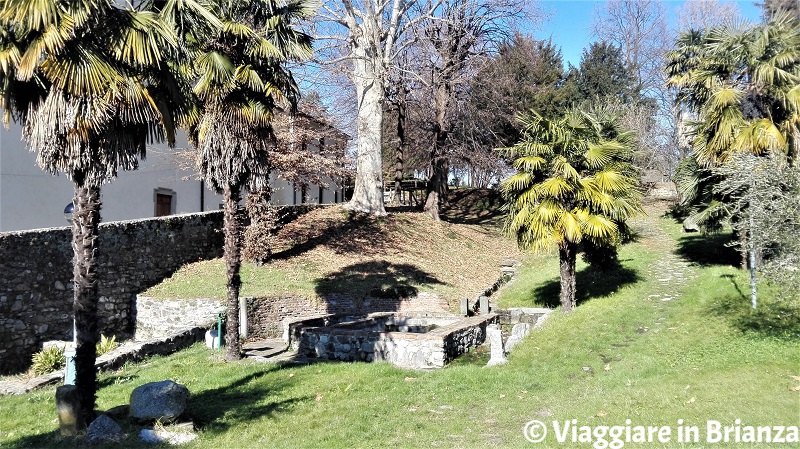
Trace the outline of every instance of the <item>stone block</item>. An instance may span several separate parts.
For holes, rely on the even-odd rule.
[[[75,385],[64,385],[56,388],[56,406],[59,423],[59,431],[62,436],[74,436],[84,427],[83,420],[80,416],[79,411],[80,395]]]
[[[490,342],[490,354],[491,356],[487,366],[494,366],[504,364],[507,362],[504,351],[501,331],[498,325],[494,324],[487,325],[487,337]]]
[[[483,295],[479,297],[480,314],[485,315],[489,314],[489,300],[487,296]]]

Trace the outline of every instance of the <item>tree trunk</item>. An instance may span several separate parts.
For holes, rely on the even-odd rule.
[[[95,405],[97,386],[97,378],[95,366],[96,356],[96,345],[98,340],[97,303],[97,254],[99,245],[98,236],[98,228],[100,221],[100,189],[96,187],[83,187],[76,183],[74,187],[72,230],[74,300],[73,304],[75,349],[76,388],[80,397],[79,428],[86,426],[94,419],[93,412]]]
[[[241,359],[241,348],[239,338],[239,295],[241,284],[240,272],[241,262],[241,214],[239,210],[240,186],[226,186],[224,192],[224,256],[227,272],[227,308],[225,341],[226,345],[226,360],[233,361]]]
[[[405,135],[406,117],[406,90],[404,86],[399,87],[397,106],[398,107],[397,126],[397,134],[398,142],[395,154],[395,186],[394,186],[396,198],[398,198],[398,202],[402,202],[402,184],[404,164],[404,151],[406,143]]]
[[[448,135],[446,119],[446,115],[450,100],[449,79],[444,78],[437,89],[434,104],[436,116],[436,122],[434,126],[434,142],[431,154],[431,175],[426,193],[426,202],[423,210],[435,220],[440,220],[439,214],[441,207],[447,196],[448,190],[449,162],[445,149]]]
[[[432,174],[428,183],[426,200],[424,210],[427,214],[437,221],[440,220],[439,212],[447,196],[448,190],[447,180],[449,172],[449,160],[441,155],[439,150],[435,149],[432,153],[431,159],[431,170]]]
[[[577,245],[570,242],[564,242],[559,247],[560,271],[560,300],[563,313],[570,313],[576,305],[576,261]]]
[[[382,139],[383,104],[385,96],[385,86],[382,74],[377,72],[380,61],[374,61],[374,56],[366,54],[367,43],[361,43],[353,46],[354,66],[352,79],[356,88],[358,105],[357,118],[357,169],[353,196],[346,207],[353,210],[381,216],[386,214],[383,197]]]

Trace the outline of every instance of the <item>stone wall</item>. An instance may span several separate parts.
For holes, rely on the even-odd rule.
[[[0,278],[0,373],[16,372],[27,368],[32,354],[40,349],[42,342],[50,340],[68,340],[72,338],[72,269],[71,230],[67,227],[6,233],[0,233]],[[222,211],[173,216],[143,220],[103,223],[100,228],[99,271],[99,300],[98,309],[101,332],[121,338],[129,336],[133,333],[135,295],[163,280],[185,263],[222,256]]]
[[[497,321],[497,315],[490,314],[466,318],[455,318],[452,323],[432,330],[426,333],[392,332],[379,332],[367,330],[356,330],[334,327],[319,327],[318,319],[293,323],[291,332],[300,338],[293,346],[297,346],[299,355],[324,360],[357,361],[386,361],[402,368],[420,369],[441,368],[458,356],[483,343],[486,336],[486,328],[488,324]]]
[[[224,307],[221,300],[203,298],[167,300],[158,299],[137,295],[136,304],[136,322],[134,340],[143,341],[167,336],[190,327],[201,327],[207,329],[216,323],[218,314]]]
[[[446,301],[433,293],[421,292],[415,297],[396,299],[370,298],[359,301],[354,300],[338,295],[330,295],[323,301],[313,301],[306,298],[293,296],[265,297],[248,298],[248,308],[247,312],[248,326],[248,338],[278,338],[283,336],[287,330],[284,323],[296,319],[333,314],[355,314],[364,315],[376,312],[396,312],[402,314],[409,314],[426,312],[431,313],[449,312],[449,306]]]

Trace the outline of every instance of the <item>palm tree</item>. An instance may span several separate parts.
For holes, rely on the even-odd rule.
[[[286,3],[275,0],[245,0],[234,2],[216,2],[214,10],[223,23],[217,32],[196,39],[194,67],[195,75],[194,91],[202,104],[201,114],[190,123],[191,140],[198,151],[198,161],[202,175],[211,187],[224,195],[224,254],[227,270],[226,360],[236,360],[241,357],[238,331],[241,252],[241,216],[239,205],[242,188],[258,193],[268,186],[271,169],[269,154],[275,144],[271,124],[273,114],[278,102],[288,102],[293,108],[297,103],[298,89],[291,74],[283,65],[287,60],[308,58],[311,54],[311,37],[293,28],[291,23],[313,15],[309,0],[298,0]]]
[[[504,181],[502,185],[508,211],[505,228],[508,233],[515,236],[521,248],[541,250],[554,244],[558,249],[560,264],[561,286],[560,300],[564,313],[570,312],[576,304],[575,265],[580,243],[585,240],[599,246],[618,240],[621,225],[629,218],[641,212],[637,172],[631,163],[632,153],[632,133],[618,131],[615,117],[598,108],[593,111],[571,110],[559,119],[547,119],[533,111],[519,118],[523,127],[521,141],[511,147],[503,149],[514,161],[517,173]]]
[[[0,79],[6,123],[11,117],[23,123],[23,136],[31,150],[38,153],[37,162],[46,172],[65,174],[74,185],[74,210],[72,224],[74,259],[74,321],[76,352],[76,387],[80,396],[80,426],[92,421],[97,388],[95,364],[98,335],[97,310],[97,273],[98,227],[100,220],[100,187],[115,177],[118,171],[135,169],[148,141],[166,141],[173,145],[174,125],[182,111],[181,85],[168,69],[166,61],[177,54],[178,38],[174,30],[154,10],[123,8],[108,0],[80,2],[38,2],[31,0],[7,0],[0,3],[0,18],[2,45],[0,52]],[[201,9],[195,2],[190,10]]]
[[[791,164],[796,164],[800,151],[800,24],[786,14],[777,14],[767,23],[754,26],[723,25],[704,32],[692,30],[681,34],[675,49],[669,52],[667,66],[668,84],[677,90],[679,106],[687,109],[697,116],[697,120],[690,123],[695,162],[685,164],[682,190],[695,193],[684,198],[684,203],[693,208],[697,223],[712,228],[719,226],[714,220],[728,218],[726,200],[712,194],[709,185],[716,183],[712,169],[723,164],[736,152],[763,154],[770,152],[780,152],[787,155]],[[697,173],[690,173],[693,166]]]

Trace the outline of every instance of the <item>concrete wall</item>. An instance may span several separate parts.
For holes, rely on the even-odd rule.
[[[72,252],[70,244],[71,233],[69,228],[52,229],[5,233],[0,233],[0,363],[0,374],[26,369],[32,354],[41,348],[41,343],[48,340],[68,340],[72,338]],[[135,295],[166,278],[185,263],[222,256],[222,211],[215,211],[201,214],[171,216],[157,219],[105,223],[100,226],[99,273],[99,300],[98,309],[101,331],[107,335],[130,336],[133,332]]]

